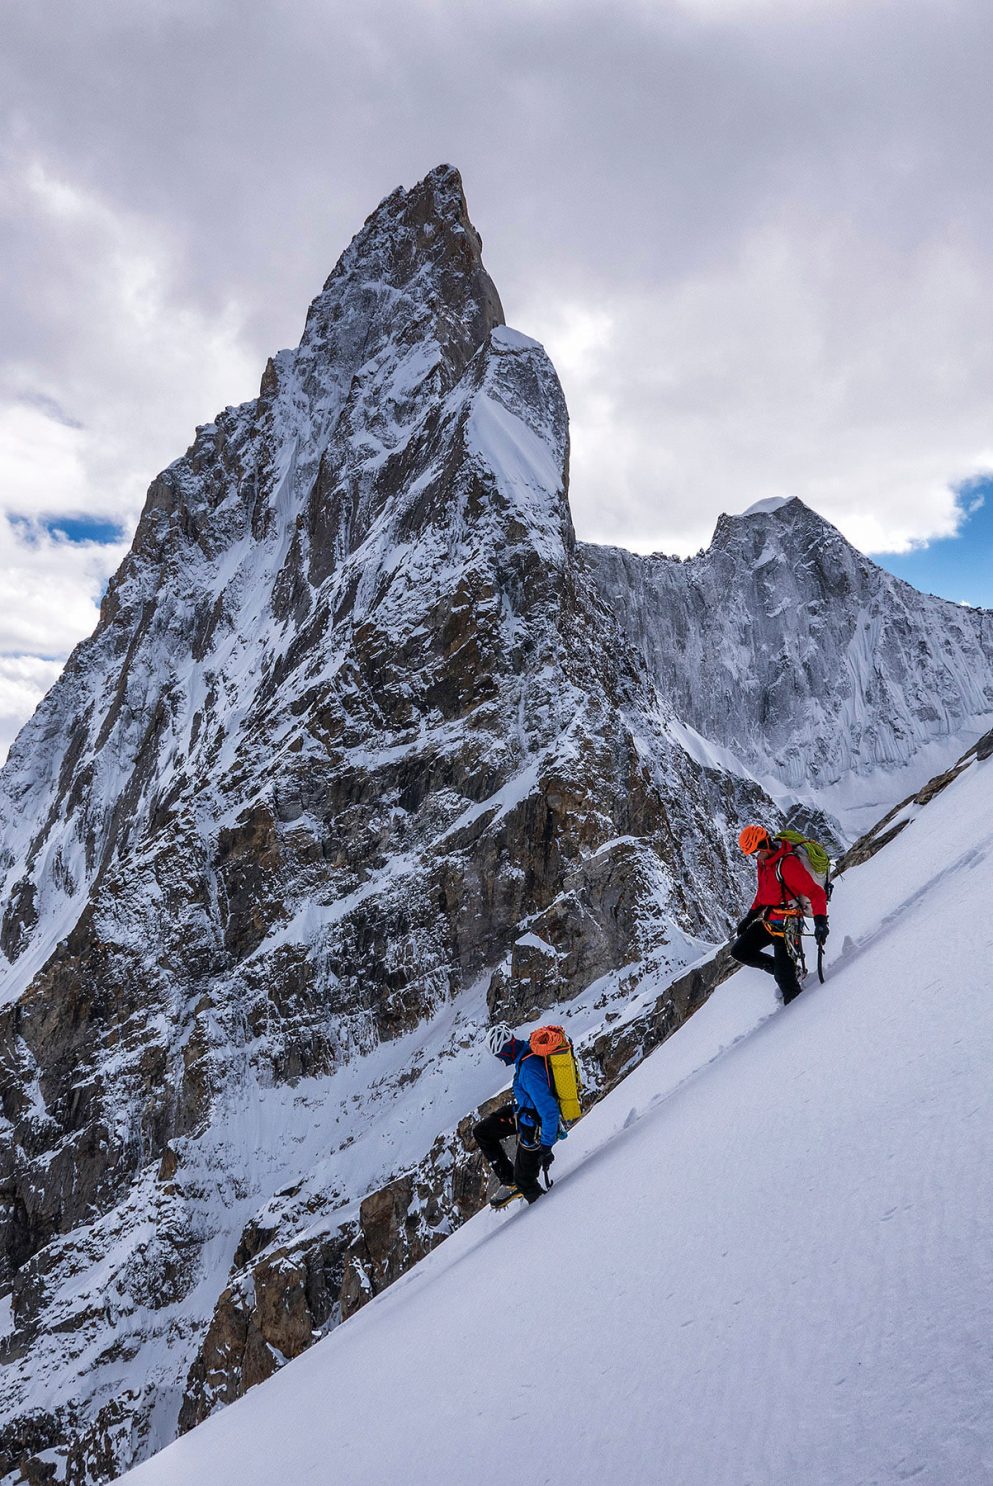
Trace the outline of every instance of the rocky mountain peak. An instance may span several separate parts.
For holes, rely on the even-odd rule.
[[[431,340],[440,352],[445,390],[458,380],[470,359],[504,317],[499,295],[482,263],[482,239],[470,220],[459,171],[449,165],[440,165],[409,191],[399,187],[381,202],[341,257],[309,311],[300,350],[320,357],[338,359],[360,346],[366,360],[374,353],[376,340],[386,336],[395,343],[408,344],[417,339]]]
[[[832,534],[840,539],[840,534],[832,524],[798,497],[771,498],[757,502],[743,512],[722,514],[718,517],[711,545],[710,552],[746,547],[769,540],[793,546],[797,541],[805,542],[830,540]]]
[[[337,723],[339,738],[359,740],[381,724],[415,737],[426,707],[463,711],[473,691],[466,676],[438,681],[450,612],[505,584],[508,612],[534,610],[573,539],[566,500],[567,416],[558,380],[540,345],[506,328],[456,170],[442,165],[412,189],[387,196],[346,250],[311,309],[300,346],[270,359],[257,400],[225,411],[199,429],[193,447],[152,482],[131,552],[109,586],[96,632],[74,656],[11,752],[0,797],[0,874],[6,876],[6,912],[0,928],[0,952],[20,967],[8,996],[27,984],[84,908],[91,886],[132,846],[176,821],[212,788],[219,770],[236,783],[226,790],[225,810],[250,802],[273,773],[320,776],[328,766],[329,740],[322,739],[317,762],[260,749],[258,737],[313,744],[305,726],[288,725],[285,710],[303,689],[314,697],[347,696]],[[397,701],[412,690],[411,671],[420,672],[426,688],[424,706]],[[502,669],[507,660],[486,636],[487,661]]]

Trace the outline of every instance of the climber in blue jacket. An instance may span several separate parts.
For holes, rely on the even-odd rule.
[[[486,1031],[486,1047],[505,1064],[515,1066],[511,1100],[476,1124],[473,1131],[474,1138],[502,1186],[491,1199],[491,1206],[500,1207],[520,1195],[530,1204],[544,1194],[537,1178],[553,1159],[552,1147],[560,1135],[561,1115],[554,1089],[549,1085],[545,1059],[532,1053],[529,1043],[518,1039],[506,1023],[500,1023]],[[516,1135],[517,1141],[515,1160],[512,1164],[501,1142]]]

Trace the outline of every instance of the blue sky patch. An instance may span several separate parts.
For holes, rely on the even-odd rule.
[[[57,517],[42,521],[40,525],[54,537],[60,537],[74,543],[91,543],[110,544],[120,542],[123,536],[123,529],[118,523],[102,519],[89,517]]]
[[[993,476],[983,476],[958,487],[960,502],[967,513],[957,536],[934,541],[927,546],[906,554],[894,555],[875,553],[872,558],[882,567],[921,590],[957,602],[993,609]]]

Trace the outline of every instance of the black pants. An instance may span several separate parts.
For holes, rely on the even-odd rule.
[[[770,936],[761,920],[752,924],[730,946],[730,954],[742,964],[773,974],[786,1004],[800,994],[801,988],[785,939],[780,935]],[[771,946],[773,955],[761,952]]]
[[[542,1156],[537,1133],[518,1139],[515,1161],[512,1165],[501,1143],[505,1139],[519,1135],[513,1103],[508,1103],[476,1124],[472,1133],[476,1142],[498,1179],[503,1183],[516,1185],[528,1202],[532,1202],[544,1192],[538,1180],[542,1165]],[[528,1137],[536,1142],[533,1147],[526,1143]]]

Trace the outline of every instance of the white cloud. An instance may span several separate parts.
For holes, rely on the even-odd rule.
[[[31,715],[38,703],[57,678],[62,668],[62,661],[53,661],[31,656],[0,656],[0,764],[5,759],[10,746],[23,723]]]
[[[583,356],[574,354],[574,321],[557,310],[548,286],[539,286],[521,319],[544,341],[559,369],[573,416],[572,503],[579,534],[643,550],[694,551],[709,540],[719,510],[738,511],[763,498],[798,495],[834,522],[863,550],[897,552],[956,531],[967,509],[955,492],[960,483],[988,470],[988,389],[993,381],[993,305],[982,289],[982,267],[968,244],[929,242],[900,257],[849,225],[789,218],[751,233],[735,256],[647,291],[617,291],[591,323],[605,328],[595,346],[587,339]]]
[[[97,514],[107,514],[100,509],[102,492],[92,488],[86,474],[83,453],[86,437],[84,430],[56,420],[33,402],[19,400],[0,407],[0,507],[8,513],[31,515],[78,512],[92,510]]]
[[[98,191],[76,186],[32,155],[7,173],[7,190],[44,249],[31,334],[14,335],[16,355],[9,351],[0,371],[0,509],[8,513],[89,514],[134,527],[150,480],[190,443],[195,428],[227,403],[253,396],[261,373],[258,357],[241,343],[238,305],[230,298],[208,312],[189,302],[179,281],[175,244],[169,230],[106,200]]]
[[[864,7],[867,0],[675,0],[677,8],[694,19],[715,22],[744,19],[771,22],[787,17],[793,19],[798,16],[827,12],[836,16],[853,10],[860,5]]]
[[[124,557],[131,540],[120,543],[73,542],[51,534],[42,527],[31,524],[13,524],[6,519],[0,520],[0,656],[28,658],[64,659],[76,643],[95,628],[100,598],[107,581]]]

